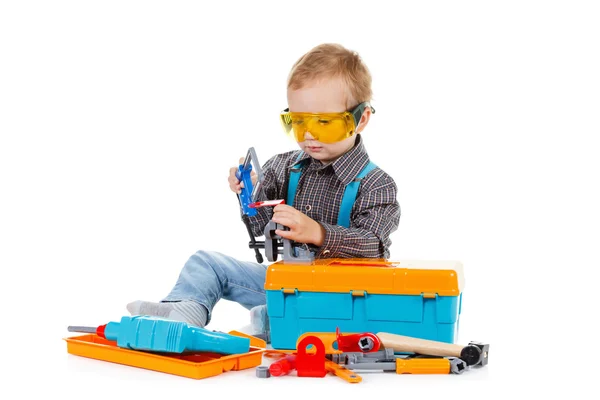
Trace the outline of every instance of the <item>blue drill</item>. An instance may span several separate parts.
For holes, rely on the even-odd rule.
[[[137,350],[165,353],[185,353],[208,352],[223,354],[240,354],[250,352],[250,339],[219,332],[212,331],[183,322],[170,320],[149,316],[123,316],[120,322],[112,322],[96,327],[83,327],[71,326],[67,329],[72,332],[81,332],[94,333],[108,340],[115,341],[119,347]]]

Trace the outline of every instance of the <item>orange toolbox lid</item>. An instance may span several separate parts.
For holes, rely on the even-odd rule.
[[[375,294],[422,295],[426,297],[445,296],[456,296],[462,293],[464,286],[463,265],[457,261],[433,261],[417,260],[391,261],[383,259],[318,259],[309,264],[295,263],[279,261],[268,266],[266,277],[265,290],[274,290],[292,293],[296,291],[309,292],[322,292],[343,293],[350,292],[354,295]]]

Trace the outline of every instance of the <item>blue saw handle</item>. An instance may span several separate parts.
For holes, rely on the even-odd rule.
[[[240,164],[236,173],[236,176],[239,181],[243,182],[243,187],[239,196],[242,207],[243,213],[249,216],[255,216],[257,212],[256,208],[250,208],[249,205],[253,202],[252,198],[253,186],[251,176],[252,166],[249,162],[245,169],[243,164]]]

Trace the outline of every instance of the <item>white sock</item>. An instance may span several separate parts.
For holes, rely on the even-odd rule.
[[[207,320],[208,310],[200,304],[194,301],[165,302],[157,303],[142,301],[138,300],[127,304],[127,309],[131,315],[148,315],[185,322],[203,328]]]

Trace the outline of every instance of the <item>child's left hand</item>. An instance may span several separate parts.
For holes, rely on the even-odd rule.
[[[273,221],[289,228],[289,231],[277,230],[274,232],[280,237],[301,243],[313,244],[317,246],[321,246],[324,240],[325,232],[323,228],[319,223],[291,206],[285,204],[281,204],[274,207],[272,221]]]

